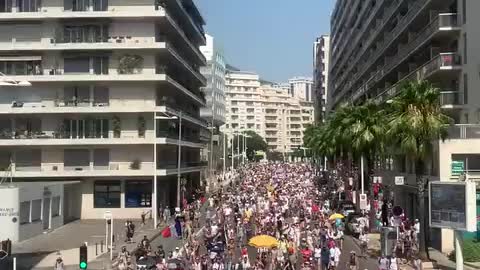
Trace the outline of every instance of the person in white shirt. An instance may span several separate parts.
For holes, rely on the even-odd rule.
[[[316,248],[315,246],[314,252],[314,256],[316,263],[318,269],[320,269],[321,265],[321,255],[322,249],[320,244],[318,244]]]
[[[336,269],[338,266],[340,261],[341,251],[339,248],[340,247],[335,247],[334,260]]]
[[[176,247],[174,251],[172,253],[172,258],[176,259],[177,258],[180,256],[180,251],[179,247]]]

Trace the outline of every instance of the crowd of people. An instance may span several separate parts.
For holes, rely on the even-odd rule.
[[[327,187],[320,184],[311,165],[302,163],[257,163],[244,166],[219,178],[208,198],[200,195],[189,203],[183,203],[183,209],[176,208],[172,218],[168,209],[160,211],[163,221],[175,220],[171,225],[162,230],[163,237],[176,237],[182,240],[182,245],[167,253],[160,245],[155,252],[146,238],[139,243],[134,258],[138,261],[148,257],[153,258],[156,269],[232,270],[241,269],[264,270],[269,269],[311,269],[322,270],[343,269],[360,270],[360,260],[368,257],[367,253],[369,224],[367,214],[361,215],[358,219],[358,243],[361,247],[358,255],[353,248],[344,249],[345,221],[346,214],[339,209],[332,191]],[[412,224],[404,219],[399,227],[399,237],[397,249],[401,246],[403,252],[408,249],[407,240],[416,237],[418,222]],[[396,256],[392,258],[380,257],[378,260],[379,270],[399,270]],[[275,240],[273,244],[253,243],[257,235]],[[123,249],[120,255],[127,264],[130,254]],[[129,229],[127,224],[127,239],[131,237]]]

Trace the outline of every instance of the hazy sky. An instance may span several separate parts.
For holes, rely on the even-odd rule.
[[[329,32],[329,18],[335,0],[195,0],[207,23],[206,27],[207,33],[212,34],[223,49],[228,63],[241,69],[258,72],[263,79],[279,82],[285,81],[294,76],[312,76],[313,70],[313,43],[316,37]]]

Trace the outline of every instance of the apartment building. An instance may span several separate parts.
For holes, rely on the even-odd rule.
[[[328,77],[329,63],[329,59],[330,35],[323,35],[318,37],[314,43],[314,50],[313,54],[314,64],[313,62],[314,70],[314,81],[313,86],[315,109],[315,122],[320,123],[325,122],[327,104],[328,100]]]
[[[313,102],[314,100],[313,89],[313,80],[312,78],[302,77],[294,77],[294,78],[288,80],[289,87],[290,85],[289,92],[290,96],[300,100],[303,100],[309,102]]]
[[[329,87],[332,109],[345,102],[361,103],[368,98],[380,103],[385,102],[400,91],[399,85],[406,80],[422,79],[430,81],[441,90],[440,102],[444,112],[454,119],[455,125],[449,129],[449,140],[437,142],[432,152],[433,159],[426,164],[431,180],[438,179],[442,181],[458,180],[459,175],[452,170],[452,162],[461,162],[468,177],[475,180],[480,178],[477,173],[480,168],[480,112],[480,95],[477,90],[480,84],[478,65],[480,55],[477,51],[480,45],[477,10],[480,10],[480,1],[454,0],[388,0],[356,1],[345,0],[338,1],[332,15],[331,24],[331,53],[329,75]],[[404,175],[408,185],[397,187],[395,192],[396,204],[403,206],[408,216],[413,217],[423,214],[416,211],[416,191],[408,186],[415,186],[414,164],[404,157],[398,156],[377,170],[387,185],[393,183],[393,176]],[[453,247],[453,232],[449,230],[431,229],[431,244],[445,252],[451,251]]]
[[[207,86],[202,89],[206,99],[206,106],[200,109],[200,116],[207,121],[211,132],[211,137],[207,145],[203,150],[204,159],[209,160],[210,170],[221,167],[219,162],[223,155],[223,146],[224,136],[220,132],[219,127],[225,124],[225,79],[226,65],[223,52],[216,42],[213,36],[206,34],[206,45],[200,47],[200,50],[207,60],[207,66],[201,67],[200,71],[205,77],[207,81]]]
[[[61,213],[66,219],[103,219],[104,211],[109,210],[115,218],[139,218],[141,213],[148,212],[155,204],[175,206],[177,199],[177,179],[181,178],[182,196],[188,198],[191,190],[200,185],[200,172],[206,164],[200,160],[201,132],[206,130],[207,126],[200,116],[200,108],[206,104],[200,88],[207,84],[198,67],[206,65],[206,60],[198,48],[206,43],[203,29],[204,21],[192,0],[138,0],[134,3],[118,0],[66,0],[20,1],[0,0],[0,66],[0,80],[29,81],[30,87],[0,86],[0,168],[15,181],[34,181],[43,182],[70,181],[62,192]],[[41,209],[50,209],[50,195],[45,191]],[[37,211],[26,206],[21,206],[20,215],[26,211]],[[159,188],[155,198],[154,180]],[[36,222],[29,217],[24,223]],[[48,223],[43,229],[52,229]]]
[[[314,121],[314,111],[313,102],[299,99],[292,97],[288,91],[290,89],[278,84],[266,82],[261,83],[258,75],[250,72],[234,71],[229,71],[226,76],[227,80],[227,116],[226,133],[231,134],[236,131],[248,130],[252,130],[264,138],[268,145],[269,150],[281,152],[286,156],[303,145],[303,133],[306,127]]]
[[[259,75],[251,72],[231,70],[227,70],[226,77],[226,124],[224,127],[224,132],[231,138],[232,134],[238,131],[245,130],[251,130],[265,138],[264,113],[262,109],[262,101],[261,97],[262,93]]]

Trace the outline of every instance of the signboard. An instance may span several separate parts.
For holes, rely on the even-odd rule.
[[[402,185],[406,184],[404,182],[404,176],[395,176],[395,185]]]
[[[104,212],[104,219],[109,220],[113,219],[112,218],[112,214],[111,211],[108,211],[108,210]]]
[[[363,210],[368,210],[368,208],[367,195],[365,194],[360,194],[359,205],[360,209]]]
[[[464,165],[464,161],[452,161],[451,166],[451,174],[454,175],[460,175],[464,172],[465,168]]]
[[[438,181],[434,182],[430,182],[429,195],[430,217],[430,226],[437,228],[444,228],[456,230],[470,231],[471,232],[476,231],[476,187],[474,182],[443,182]]]

